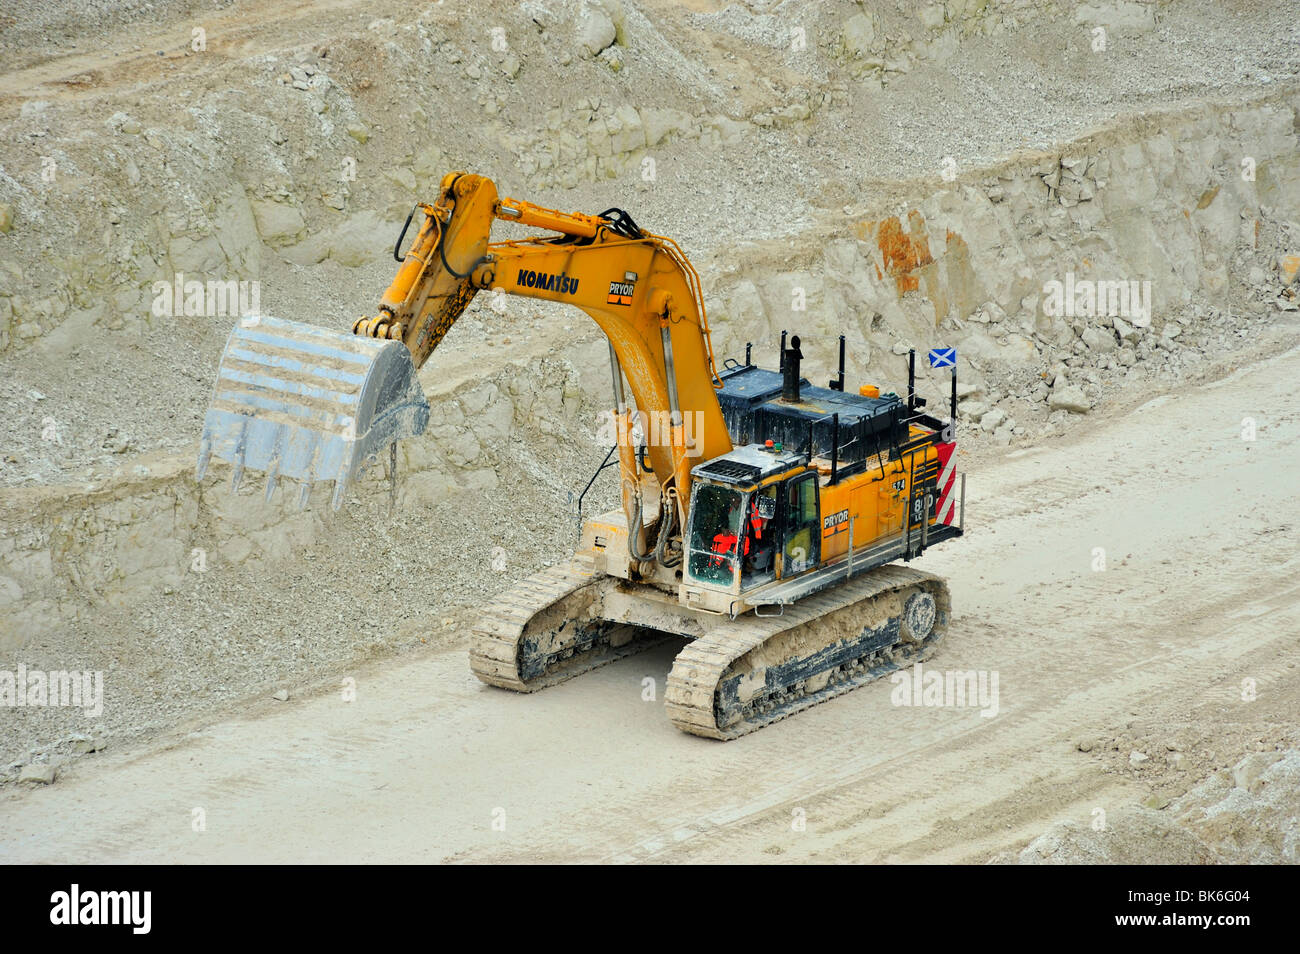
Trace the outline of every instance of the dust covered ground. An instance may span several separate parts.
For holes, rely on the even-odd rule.
[[[1296,862],[1297,632],[1295,514],[1282,473],[1294,464],[1286,449],[1300,434],[1300,408],[1288,383],[1300,369],[1300,349],[1150,402],[1090,431],[982,463],[968,517],[974,527],[965,545],[927,556],[926,568],[948,575],[959,615],[929,669],[997,673],[996,692],[963,706],[901,705],[900,687],[881,681],[729,744],[678,733],[645,691],[647,678],[661,690],[679,641],[624,660],[533,696],[482,687],[468,671],[461,649],[424,652],[352,669],[357,698],[345,703],[337,683],[283,704],[268,700],[147,746],[94,755],[48,789],[4,792],[4,854],[12,860],[165,861],[976,861]],[[1254,444],[1240,441],[1236,409],[1261,402],[1280,409]],[[1221,471],[1232,470],[1238,495],[1224,497]],[[1188,454],[1183,434],[1203,427],[1201,444]],[[1107,569],[1094,572],[1095,546],[1107,549]],[[192,830],[193,809],[203,810],[206,832]],[[1205,511],[1219,519],[1191,524],[1186,515]]]
[[[520,4],[15,1],[0,20],[0,669],[101,671],[104,708],[0,707],[0,811],[5,859],[188,860],[698,860],[1295,862],[1300,795],[1295,442],[1300,223],[1300,26],[1285,5],[1209,2],[690,3],[538,0]],[[726,746],[677,735],[659,709],[673,644],[532,697],[486,690],[469,674],[463,649],[475,608],[517,579],[566,557],[577,536],[572,503],[605,453],[598,417],[609,400],[604,340],[582,313],[525,301],[476,300],[420,375],[435,412],[430,434],[403,447],[395,513],[382,475],[363,483],[335,515],[323,490],[305,513],[254,485],[231,497],[222,471],[198,486],[192,470],[197,434],[232,315],[158,308],[158,281],[233,281],[262,311],[340,329],[373,307],[396,267],[390,250],[407,211],[454,168],[492,175],[505,194],[568,211],[625,207],[643,227],[678,240],[700,270],[718,353],[772,365],[781,329],[802,335],[810,380],[829,374],[837,335],[849,337],[849,380],[900,388],[907,347],[958,346],[970,534],[917,564],[950,579],[956,616],[934,668],[999,674],[998,710],[897,705],[895,686],[880,682]],[[1044,288],[1067,278],[1150,282],[1148,313],[1051,315]],[[608,471],[585,504],[589,514],[615,501]],[[207,809],[208,832],[191,831],[193,808]]]

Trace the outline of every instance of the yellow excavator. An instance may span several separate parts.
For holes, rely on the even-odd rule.
[[[373,316],[359,319],[349,334],[267,316],[243,318],[228,339],[200,443],[199,480],[213,457],[231,462],[235,489],[247,467],[266,472],[268,500],[282,476],[298,481],[304,506],[315,483],[333,481],[335,509],[349,484],[387,450],[394,469],[396,441],[422,433],[430,411],[415,374],[480,290],[570,304],[586,312],[608,337],[614,398],[612,423],[623,507],[585,521],[578,549],[569,560],[526,579],[485,607],[469,638],[473,673],[488,684],[530,693],[674,636],[688,638],[668,677],[664,700],[672,722],[688,734],[732,739],[919,660],[941,639],[951,613],[947,586],[938,578],[898,564],[964,532],[964,477],[955,470],[956,377],[947,421],[930,415],[915,389],[915,354],[909,356],[907,398],[869,386],[844,391],[844,338],[840,339],[838,378],[816,388],[800,375],[801,340],[782,336],[778,371],[732,360],[716,366],[697,272],[674,241],[642,230],[624,210],[568,214],[503,197],[486,177],[454,171],[442,179],[437,202],[414,207],[393,251],[401,266]],[[496,219],[542,231],[532,238],[491,242]],[[417,211],[424,217],[407,252],[400,251]]]

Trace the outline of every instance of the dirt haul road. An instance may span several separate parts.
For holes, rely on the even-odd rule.
[[[769,860],[976,861],[1008,856],[1056,821],[1088,823],[1098,810],[1120,812],[1168,786],[1183,791],[1203,774],[1241,757],[1234,749],[1294,719],[1300,640],[1295,447],[1300,439],[1300,348],[1210,383],[1166,395],[1042,449],[1012,451],[971,476],[967,539],[927,555],[923,568],[949,576],[958,615],[930,670],[981,670],[998,674],[996,706],[896,706],[902,688],[883,680],[736,742],[721,744],[681,735],[643,694],[647,676],[661,692],[676,643],[530,697],[487,689],[470,676],[463,652],[443,652],[361,671],[351,704],[334,691],[208,727],[152,749],[101,756],[46,790],[6,792],[0,802],[0,855],[10,862],[103,861]],[[1255,440],[1242,439],[1247,416],[1256,422]],[[1243,701],[1244,679],[1254,680],[1254,702]]]

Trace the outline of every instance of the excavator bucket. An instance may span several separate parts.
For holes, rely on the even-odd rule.
[[[230,334],[221,359],[217,381],[202,431],[197,476],[201,481],[213,455],[234,465],[232,489],[237,489],[246,467],[268,473],[267,499],[271,499],[278,477],[288,477],[300,481],[300,506],[305,506],[314,482],[334,481],[333,509],[340,507],[346,487],[385,449],[398,440],[423,433],[430,411],[409,352],[403,342],[368,338],[268,316],[243,318]]]

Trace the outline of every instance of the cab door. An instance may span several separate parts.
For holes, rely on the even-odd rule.
[[[821,530],[817,476],[813,472],[787,480],[782,494],[781,537],[781,578],[789,578],[818,565],[820,554]]]

